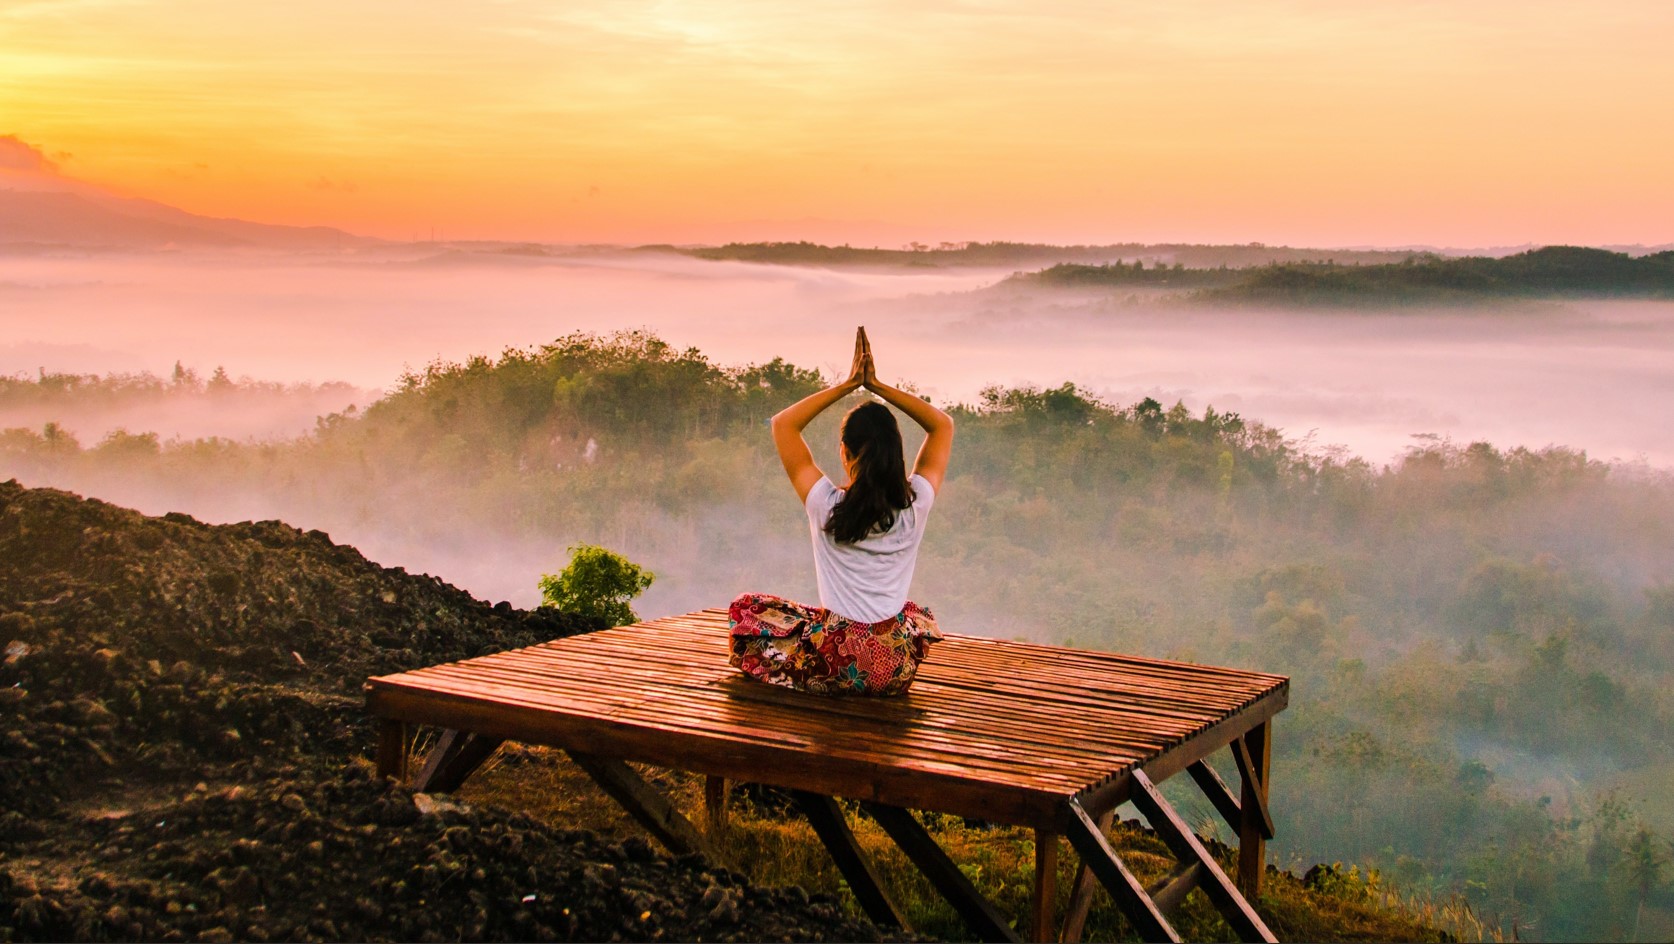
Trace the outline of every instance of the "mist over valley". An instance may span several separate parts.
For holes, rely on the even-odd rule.
[[[349,255],[70,252],[0,255],[0,374],[147,372],[166,376],[177,361],[207,376],[219,365],[234,377],[283,382],[342,382],[369,390],[392,388],[405,369],[545,342],[573,331],[651,330],[673,345],[698,347],[721,364],[784,359],[834,370],[833,341],[862,322],[886,344],[889,367],[938,402],[972,402],[984,385],[1072,384],[1119,404],[1143,399],[1239,412],[1322,448],[1338,447],[1379,464],[1398,456],[1420,436],[1510,446],[1568,445],[1604,460],[1674,466],[1674,445],[1659,422],[1674,406],[1674,300],[1593,298],[1521,299],[1491,305],[1352,309],[1238,306],[1190,300],[1166,285],[1056,288],[1009,279],[1014,270],[989,266],[903,266],[863,269],[702,260],[674,253],[563,249],[536,254],[400,245]],[[247,423],[230,414],[216,423],[182,418],[145,428],[164,435],[270,436],[280,429],[273,422]],[[88,438],[131,423],[126,415],[96,420],[65,416],[59,419]]]
[[[1620,878],[1641,837],[1674,833],[1674,808],[1655,786],[1674,769],[1668,637],[1674,630],[1674,456],[1662,419],[1674,404],[1674,303],[1654,298],[1541,297],[1472,305],[1283,307],[1218,303],[1170,287],[1171,262],[1147,259],[1156,284],[1054,286],[990,266],[817,267],[695,258],[687,252],[415,246],[344,255],[53,252],[0,257],[6,343],[0,350],[0,476],[218,523],[270,519],[325,532],[383,564],[437,575],[488,600],[534,606],[537,582],[582,542],[609,546],[657,574],[636,608],[645,618],[723,604],[744,589],[812,598],[805,523],[772,453],[766,418],[834,376],[853,324],[866,323],[883,373],[955,409],[957,453],[919,564],[914,593],[953,631],[1261,668],[1290,675],[1298,696],[1277,729],[1278,861],[1289,868],[1339,860],[1377,867],[1406,894],[1467,897],[1491,922],[1563,936],[1618,933],[1641,898]],[[825,468],[836,468],[834,416],[808,431]],[[1213,819],[1200,797],[1175,797],[1195,823]],[[1669,904],[1651,895],[1653,922]]]

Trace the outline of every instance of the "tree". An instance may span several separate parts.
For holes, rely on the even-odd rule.
[[[538,584],[543,596],[542,604],[584,617],[604,620],[608,625],[615,626],[636,622],[638,618],[629,602],[652,584],[655,575],[602,546],[580,545],[570,548],[571,558],[569,565],[557,575],[543,575]]]
[[[1669,861],[1662,845],[1648,828],[1640,827],[1628,845],[1622,867],[1638,898],[1630,941],[1638,941],[1645,903],[1654,888],[1660,885]]]
[[[171,384],[175,389],[195,391],[201,388],[201,384],[197,372],[191,368],[184,367],[181,361],[176,361],[171,376]]]

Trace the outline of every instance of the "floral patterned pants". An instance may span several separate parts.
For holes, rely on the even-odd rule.
[[[931,611],[909,601],[897,617],[874,624],[857,623],[819,607],[808,606],[771,595],[746,593],[734,600],[729,609],[731,651],[730,662],[751,678],[770,684],[823,694],[896,695],[907,691],[931,644],[942,639]]]

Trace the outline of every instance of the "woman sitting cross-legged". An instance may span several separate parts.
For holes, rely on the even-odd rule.
[[[931,611],[908,600],[908,592],[929,512],[942,485],[951,452],[953,421],[944,411],[878,380],[869,343],[861,328],[849,377],[835,386],[805,398],[773,417],[772,432],[778,455],[809,517],[820,606],[813,607],[765,594],[743,594],[730,605],[731,662],[749,676],[764,682],[817,693],[891,695],[907,691],[930,645],[941,638]],[[845,484],[839,488],[818,468],[801,433],[813,418],[861,386],[908,415],[928,433],[908,477],[900,430],[889,406],[870,400],[851,409],[842,420],[841,445]]]

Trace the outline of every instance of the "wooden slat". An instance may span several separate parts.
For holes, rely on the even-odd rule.
[[[873,922],[881,926],[911,930],[905,915],[888,894],[874,866],[850,830],[840,807],[832,797],[801,791],[793,791],[792,796],[798,807],[807,818],[834,861],[862,909]]]
[[[547,711],[526,711],[467,697],[387,688],[369,694],[369,709],[380,716],[477,731],[520,742],[630,757],[647,763],[790,788],[940,811],[1028,827],[1049,826],[1056,821],[1059,793],[993,782],[941,771],[929,771],[878,762],[850,759],[839,765],[819,767],[797,762],[812,758],[742,738],[710,732],[688,731],[676,738],[665,731],[593,717],[565,715]]]
[[[431,681],[434,685],[441,686],[445,684],[440,682],[439,678],[435,678]],[[1150,745],[1150,750],[1157,750],[1158,743],[1153,743]],[[467,683],[468,686],[470,682],[469,678],[465,678],[465,680],[456,680],[462,683]],[[1032,753],[1040,753],[1040,748],[1037,746],[1035,752],[1029,752]],[[810,714],[806,711],[802,711],[802,715],[806,716]],[[1031,743],[1038,745],[1038,741],[1032,740],[1031,739]],[[804,698],[814,698],[814,696],[804,696]],[[1167,743],[1167,741],[1163,741],[1163,743]],[[749,685],[746,682],[745,685]],[[1140,750],[1144,750],[1141,747]]]
[[[943,664],[927,663],[922,666],[914,690],[922,686],[972,689],[985,694],[1003,691],[1018,694],[1033,694],[1057,704],[1086,705],[1098,711],[1123,711],[1121,701],[1112,702],[1111,696],[1123,696],[1138,703],[1155,706],[1152,710],[1160,715],[1170,711],[1192,718],[1218,709],[1233,708],[1259,694],[1262,689],[1232,692],[1223,687],[1206,686],[1197,691],[1177,691],[1164,687],[1152,678],[1127,679],[1113,676],[1090,686],[1085,680],[1049,676],[1032,679],[1022,667],[1009,670],[999,666],[965,672]],[[605,646],[588,652],[588,663],[618,660],[614,664],[639,667],[692,665],[714,670],[726,665],[720,650],[671,653],[668,648],[646,640],[637,650],[632,646]],[[899,703],[916,700],[910,695],[905,698],[839,698],[834,701],[853,705],[840,710],[863,711],[867,705],[894,714]],[[518,658],[549,659],[565,664],[580,656],[580,651],[564,653],[535,649],[521,651]]]
[[[1243,942],[1276,942],[1276,938],[1250,904],[1238,891],[1216,861],[1143,772],[1136,772],[1133,777],[1136,787],[1131,800],[1149,822],[1158,835],[1183,864],[1197,864],[1203,867],[1201,888]]]
[[[695,709],[703,705],[678,705],[670,699],[651,704],[627,707],[605,713],[596,711],[582,715],[636,723],[671,732],[694,730],[726,734],[767,742],[776,742],[792,749],[817,755],[822,761],[843,758],[899,758],[903,764],[962,773],[971,768],[1002,780],[1042,784],[1050,788],[1073,790],[1102,769],[1092,766],[1079,777],[1031,757],[999,756],[975,734],[949,734],[944,740],[962,742],[937,751],[932,744],[922,741],[915,745],[904,745],[889,739],[889,731],[864,732],[831,728],[810,733],[818,740],[798,739],[758,718],[747,726],[723,724]],[[465,678],[434,683],[428,690],[439,693],[450,692],[466,697],[489,695],[496,706],[524,705],[558,712],[557,703],[513,686],[491,685],[480,679]]]
[[[1009,670],[996,681],[1034,680],[1047,682],[1056,690],[1086,687],[1096,693],[1107,692],[1120,681],[1130,687],[1158,693],[1174,690],[1193,691],[1209,699],[1251,697],[1282,678],[1225,669],[1222,674],[1206,675],[1195,667],[1180,663],[1131,664],[1124,660],[1104,660],[1092,663],[1093,672],[1081,663],[1064,661],[1060,655],[1047,660],[1037,655],[1040,665],[1010,661],[996,662],[988,658],[938,657],[948,650],[946,644],[933,648],[931,659],[922,666],[921,679],[935,680],[946,672],[957,678],[973,669],[995,681],[993,670],[996,666]],[[596,657],[629,651],[638,652],[649,658],[671,658],[684,653],[701,655],[704,662],[714,662],[716,654],[724,658],[727,648],[718,638],[714,644],[693,641],[688,630],[685,636],[613,630],[589,635],[586,644],[572,647],[572,651],[588,650]],[[1095,679],[1089,686],[1076,682],[1078,676],[1094,675]],[[966,645],[973,653],[979,650],[979,645]],[[971,641],[985,646],[993,641]]]
[[[899,806],[928,808],[1053,831],[1067,818],[1062,801],[1075,796],[1090,814],[1104,814],[1127,797],[1136,768],[1161,780],[1270,719],[1287,702],[1288,680],[1266,673],[951,634],[932,649],[910,694],[889,698],[826,698],[750,683],[726,663],[730,646],[725,612],[708,610],[551,641],[530,647],[368,680],[368,708],[393,723],[420,723],[689,769],[708,776],[758,780],[779,786]]]
[[[1225,716],[1214,723],[1163,750],[1153,758],[1136,766],[1145,770],[1154,782],[1160,782],[1221,749],[1255,725],[1262,724],[1286,706],[1287,690],[1282,685],[1245,708]],[[1130,770],[1121,770],[1078,794],[1077,798],[1086,809],[1096,811],[1114,808],[1128,799],[1132,784]]]
[[[908,703],[920,702],[933,705],[948,699],[961,699],[985,709],[1015,713],[1016,704],[994,701],[995,694],[1026,696],[1036,707],[1035,718],[1040,717],[1039,706],[1053,706],[1080,711],[1091,719],[1105,717],[1115,721],[1134,720],[1160,727],[1188,727],[1238,706],[1248,699],[1215,700],[1207,696],[1187,698],[1168,697],[1151,688],[1111,688],[1102,691],[1077,689],[1064,683],[1028,685],[973,684],[927,671],[920,675],[913,692],[935,692],[939,698],[894,698],[834,697],[821,699],[833,703],[832,712],[848,715],[864,715],[868,704],[877,706],[875,716],[897,718],[909,713]],[[622,691],[619,696],[675,687],[683,680],[692,685],[711,684],[718,678],[740,678],[720,661],[667,660],[661,649],[648,651],[645,659],[610,660],[616,651],[599,652],[594,659],[581,659],[579,653],[565,653],[561,658],[548,651],[520,650],[516,660],[488,658],[418,671],[442,674],[455,667],[469,671],[502,668],[516,672],[541,671],[536,666],[545,666],[551,675],[574,678],[579,670],[615,676],[625,673],[647,679],[646,687]],[[653,652],[665,658],[661,661],[651,658]],[[805,698],[818,696],[789,692]]]
[[[1158,693],[1193,693],[1212,700],[1237,700],[1240,695],[1248,696],[1270,687],[1269,679],[1239,675],[1205,676],[1186,668],[1162,669],[1151,666],[1136,666],[1123,662],[1086,663],[1038,656],[1034,663],[1003,659],[969,644],[961,651],[949,653],[944,645],[932,648],[930,658],[921,665],[921,678],[981,680],[988,684],[1045,683],[1055,690],[1081,690],[1101,693],[1124,689]],[[620,657],[629,654],[666,661],[694,655],[711,662],[716,654],[726,655],[729,648],[671,635],[614,635],[597,634],[584,645],[570,647],[569,651],[591,653],[594,658]],[[1005,675],[995,675],[995,668],[1010,670]]]
[[[1059,772],[1066,763],[1090,764],[1085,755],[1063,746],[1039,743],[1029,732],[1012,733],[1005,727],[969,725],[970,717],[949,717],[953,724],[937,727],[914,722],[834,725],[819,716],[820,696],[803,694],[801,705],[782,713],[730,709],[728,693],[718,686],[646,688],[641,698],[630,701],[589,698],[589,686],[564,673],[481,667],[469,673],[453,670],[430,673],[424,687],[436,690],[502,692],[533,703],[547,702],[556,707],[585,702],[616,717],[648,713],[656,717],[676,706],[709,708],[716,723],[740,724],[757,734],[817,737],[828,742],[838,738],[875,743],[877,732],[891,733],[890,747],[898,742],[929,747],[941,740],[963,742],[961,746],[979,752],[960,756],[980,756],[995,749],[994,740],[998,736],[1001,746],[1014,740],[1016,745],[1006,750],[1017,763],[1032,763],[1041,758],[1055,758],[1055,762],[1036,764],[1049,771]],[[1158,737],[1148,741],[1135,737],[1124,742],[1130,746],[1124,758],[1132,758],[1132,750],[1156,749]]]
[[[1248,671],[1145,659],[1084,650],[1071,650],[952,635],[949,640],[933,648],[922,670],[931,674],[955,667],[999,665],[1009,670],[1007,679],[1038,674],[1061,685],[1075,685],[1077,677],[1116,678],[1126,673],[1149,678],[1153,683],[1171,687],[1210,687],[1210,693],[1231,693],[1242,688],[1252,695],[1285,680],[1281,677]],[[543,647],[604,650],[640,645],[667,652],[671,647],[682,647],[708,656],[727,653],[723,622],[690,624],[671,621],[657,621],[548,643]],[[1008,648],[1023,648],[1023,654],[1003,652]]]
[[[907,809],[879,804],[863,804],[863,809],[876,820],[980,939],[989,942],[1020,942],[1019,937],[1007,919],[983,896]]]
[[[978,731],[951,730],[928,733],[831,725],[807,730],[804,740],[808,749],[827,755],[850,751],[865,754],[903,754],[931,759],[945,753],[944,761],[959,766],[992,766],[1021,773],[1033,769],[1038,778],[1080,785],[1117,765],[1156,750],[1159,745],[1141,746],[1099,762],[1043,750],[1025,750],[1025,743],[1010,747],[985,740]],[[620,720],[643,718],[649,725],[688,726],[695,723],[709,730],[729,730],[751,738],[798,743],[797,732],[783,730],[766,716],[745,717],[746,724],[722,721],[729,713],[708,699],[668,698],[640,705],[606,709],[594,703],[594,712]],[[500,702],[575,708],[578,699],[548,699],[548,693],[489,683],[482,679],[463,678],[432,681],[429,690],[491,695]]]

